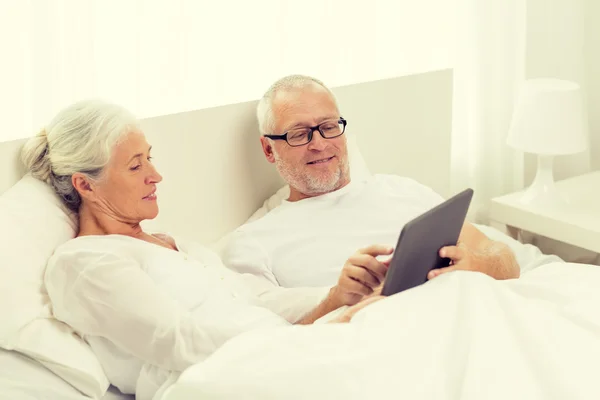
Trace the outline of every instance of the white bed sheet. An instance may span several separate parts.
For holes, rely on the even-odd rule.
[[[0,349],[0,400],[89,400],[90,398],[86,396],[36,361],[16,352]],[[134,396],[121,394],[116,388],[111,387],[102,400],[134,400]]]
[[[359,313],[350,324],[335,324],[312,326],[297,326],[250,332],[232,339],[207,360],[186,370],[175,384],[167,390],[162,400],[209,399],[309,399],[342,398],[348,400],[378,398],[433,399],[437,400],[522,399],[534,400],[563,399],[600,399],[600,385],[597,380],[600,360],[600,267],[558,262],[543,266],[528,273],[518,280],[498,281],[479,273],[457,272],[442,276],[422,286],[383,300]]]

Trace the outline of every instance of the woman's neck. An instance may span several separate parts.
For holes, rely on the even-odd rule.
[[[99,210],[93,210],[89,207],[83,205],[79,211],[79,231],[77,236],[101,235],[118,234],[134,237],[138,237],[144,234],[139,222],[129,222],[123,221],[107,213],[102,212]]]

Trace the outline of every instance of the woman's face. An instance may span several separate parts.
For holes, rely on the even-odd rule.
[[[150,151],[151,147],[147,142],[144,134],[138,131],[130,133],[115,146],[109,162],[100,180],[94,184],[94,201],[99,209],[108,214],[113,218],[126,223],[138,223],[143,220],[155,218],[158,214],[158,208],[156,192],[157,184],[162,180],[162,176],[158,173],[151,161]]]

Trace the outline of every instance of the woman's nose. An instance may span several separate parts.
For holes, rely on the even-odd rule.
[[[161,182],[163,178],[158,172],[154,166],[155,165],[151,165],[151,172],[146,179],[146,183],[149,184],[153,184]]]

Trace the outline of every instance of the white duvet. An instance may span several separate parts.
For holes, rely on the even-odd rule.
[[[456,272],[442,276],[422,286],[378,302],[358,313],[351,323],[285,327],[247,333],[231,340],[206,361],[188,369],[164,395],[163,400],[176,400],[193,398],[214,399],[474,399],[600,399],[600,267],[575,264],[552,263],[525,274],[518,280],[500,282],[478,273]]]

